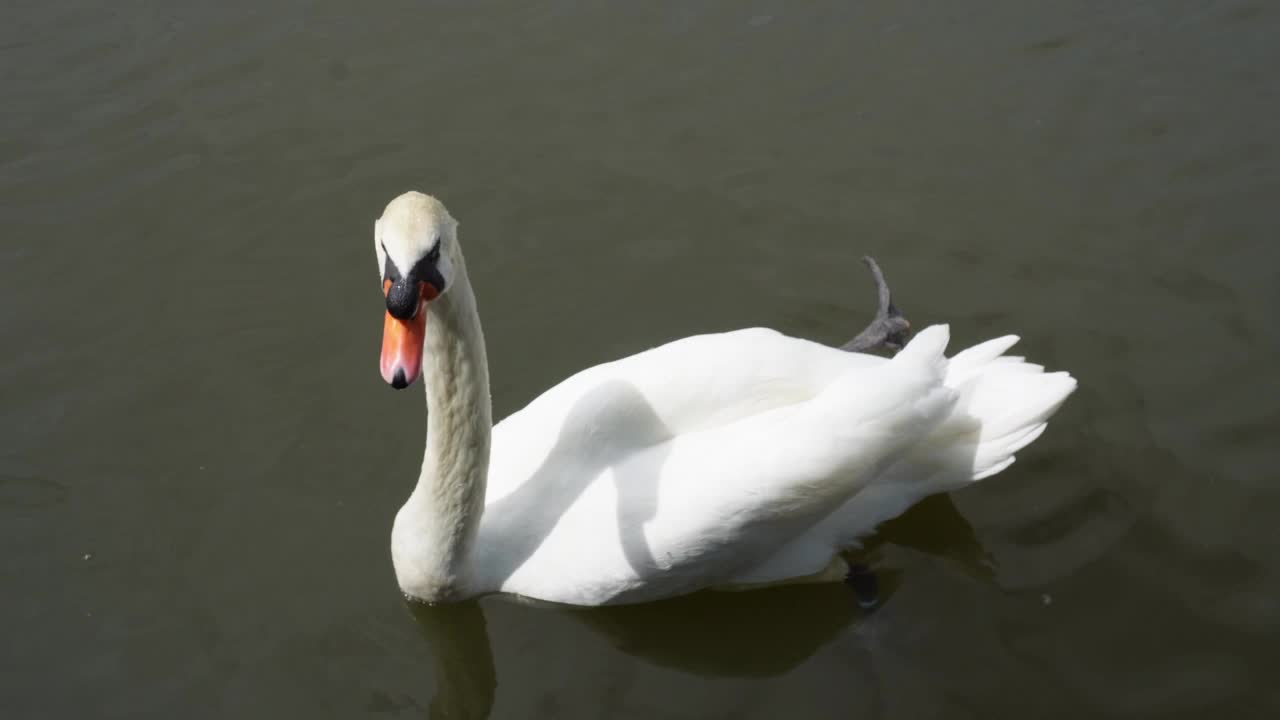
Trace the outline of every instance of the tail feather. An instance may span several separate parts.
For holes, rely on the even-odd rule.
[[[950,338],[949,326],[944,324],[930,326],[917,334],[906,347],[894,356],[893,362],[897,364],[923,366],[941,376],[949,376],[953,369],[950,361],[945,357],[945,350]]]
[[[1013,464],[1016,453],[1044,433],[1048,421],[1076,387],[1076,380],[1066,372],[1045,373],[1044,368],[1018,357],[1002,355],[1018,341],[1016,336],[1005,336],[966,349],[945,361],[945,385],[959,396],[954,408],[930,435],[885,470],[873,484],[855,496],[824,522],[844,545],[855,544],[858,537],[929,495],[952,490],[997,474]],[[925,330],[895,358],[895,362],[912,351],[921,339],[929,341],[906,361],[933,356],[938,337],[926,337],[932,328]]]
[[[1047,421],[1077,386],[1075,379],[1065,372],[1044,373],[1044,369],[1019,357],[1003,355],[1019,340],[1015,335],[997,338],[965,350],[948,359],[942,356],[949,336],[945,325],[922,330],[891,362],[926,368],[935,380],[942,377],[943,393],[956,396],[949,413],[931,432],[867,485],[801,537],[780,549],[772,558],[742,574],[735,583],[771,583],[821,571],[831,560],[831,551],[858,547],[861,538],[928,495],[952,490],[999,473],[1014,463],[1015,453],[1037,439],[1047,428]]]
[[[947,444],[972,457],[969,477],[960,482],[976,481],[993,475],[1009,466],[1014,461],[1014,453],[1031,443],[1045,430],[1048,420],[1076,388],[1076,380],[1065,372],[1045,373],[1042,366],[1027,362],[1021,357],[1002,355],[1018,340],[1013,335],[969,348],[954,358],[945,383],[959,393],[960,397],[952,416],[940,428],[940,435],[949,435]],[[951,430],[961,430],[958,436]]]
[[[987,341],[966,349],[956,354],[950,361],[950,372],[948,378],[948,382],[958,385],[969,379],[979,372],[988,364],[1000,358],[1005,352],[1019,341],[1019,335],[1008,335]],[[1007,358],[1005,359],[1021,360],[1021,358]]]

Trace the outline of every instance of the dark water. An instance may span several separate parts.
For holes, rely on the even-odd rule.
[[[82,2],[9,2],[0,25],[0,631],[0,715],[7,718],[267,717],[736,718],[813,717],[1264,717],[1280,711],[1280,443],[1277,223],[1280,219],[1280,10],[1266,2],[965,2],[543,4]],[[843,586],[708,596],[603,612],[529,607],[498,599],[442,610],[411,608],[398,597],[388,554],[389,523],[416,476],[423,428],[421,395],[388,391],[376,373],[381,313],[370,227],[386,200],[409,187],[438,193],[458,217],[489,340],[496,415],[503,416],[573,370],[689,333],[758,324],[837,343],[866,321],[874,298],[857,256],[877,255],[914,323],[951,322],[957,345],[1018,331],[1024,354],[1077,375],[1082,385],[1044,437],[998,478],[919,506],[883,530],[867,557],[885,588],[882,608],[866,615]]]

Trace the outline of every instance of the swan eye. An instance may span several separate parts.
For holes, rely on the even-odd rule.
[[[437,238],[436,243],[428,253],[422,257],[408,273],[407,278],[414,282],[427,283],[435,291],[432,297],[443,292],[445,288],[445,280],[441,274],[438,266],[441,250],[441,240]]]

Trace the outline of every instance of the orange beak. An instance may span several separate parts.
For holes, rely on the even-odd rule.
[[[420,283],[418,311],[409,320],[401,320],[386,312],[384,324],[384,334],[380,362],[381,375],[386,382],[399,390],[413,383],[421,373],[426,327],[426,302],[436,297],[436,290],[428,283]],[[384,296],[389,292],[392,285],[391,280],[384,280]]]

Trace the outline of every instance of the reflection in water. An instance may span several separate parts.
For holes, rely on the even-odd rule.
[[[568,607],[515,599],[509,601],[531,614],[557,613],[570,617],[606,640],[612,648],[660,667],[707,677],[765,677],[781,675],[793,670],[842,633],[867,617],[851,587],[839,584],[790,586],[743,592],[707,591],[657,602],[601,608]],[[476,600],[457,605],[437,606],[410,603],[411,612],[428,642],[434,665],[435,695],[430,705],[432,718],[486,719],[494,706],[498,677],[483,608]],[[887,544],[904,546],[954,561],[976,577],[991,578],[991,564],[973,529],[946,495],[928,499],[887,525],[868,542],[868,549],[857,554],[857,560],[870,561],[879,579],[881,605],[890,602],[902,579],[899,569],[874,564],[875,549]]]
[[[994,560],[981,544],[973,527],[960,512],[950,494],[941,494],[928,497],[900,516],[884,523],[876,534],[865,541],[868,553],[886,542],[914,549],[924,553],[946,558],[973,576],[989,581],[994,578]]]
[[[794,668],[864,614],[851,588],[835,584],[784,587],[744,592],[709,591],[654,603],[605,608],[569,610],[575,618],[606,637],[614,648],[657,665],[699,675],[744,677],[780,675]],[[882,585],[882,598],[891,595],[896,574],[889,570]]]
[[[482,609],[476,601],[446,606],[433,606],[412,602],[408,605],[433,652],[435,695],[430,704],[429,717],[435,719],[456,719],[487,718],[493,706],[496,684],[496,676],[492,650]]]

